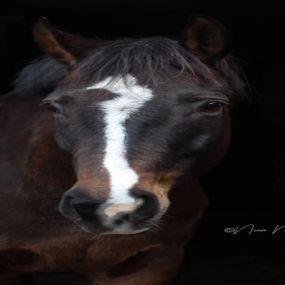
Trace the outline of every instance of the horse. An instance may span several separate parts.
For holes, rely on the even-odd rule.
[[[90,284],[107,285],[169,285],[177,273],[183,258],[184,247],[192,237],[199,221],[208,205],[208,200],[198,178],[216,166],[224,156],[230,143],[231,107],[243,93],[244,85],[237,66],[229,51],[228,32],[220,22],[209,17],[200,15],[191,17],[177,39],[160,37],[115,39],[115,40],[90,39],[55,28],[46,18],[41,18],[34,27],[33,33],[36,41],[45,54],[23,68],[16,78],[14,89],[8,94],[1,96],[0,107],[1,134],[0,139],[0,268],[3,278],[24,273],[51,272],[66,272],[82,274]]]

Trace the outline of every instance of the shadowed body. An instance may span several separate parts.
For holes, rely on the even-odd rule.
[[[119,191],[112,187],[112,171],[116,173],[112,163],[108,164],[107,117],[98,123],[98,129],[103,126],[99,136],[106,139],[103,142],[84,133],[72,140],[73,148],[70,152],[70,141],[66,143],[66,134],[55,135],[55,129],[60,127],[54,123],[53,113],[40,106],[43,99],[54,104],[63,93],[76,88],[90,92],[97,92],[98,83],[80,85],[79,67],[71,72],[58,86],[59,93],[54,91],[47,97],[48,92],[31,96],[22,96],[17,89],[1,99],[0,106],[1,135],[0,140],[0,180],[1,188],[0,211],[0,273],[5,274],[17,274],[27,272],[72,272],[85,274],[92,283],[95,279],[97,284],[126,284],[159,285],[169,284],[179,268],[183,255],[183,247],[189,241],[202,214],[207,205],[207,198],[198,181],[199,175],[211,169],[218,163],[225,153],[229,144],[230,130],[229,108],[225,105],[203,110],[207,117],[203,122],[211,122],[203,129],[219,129],[217,133],[213,132],[211,143],[206,143],[202,153],[196,145],[196,132],[190,134],[192,142],[191,149],[198,153],[196,158],[176,159],[180,150],[185,154],[185,144],[174,140],[174,154],[161,149],[152,153],[157,142],[138,137],[141,132],[138,126],[130,122],[132,117],[128,114],[121,124],[116,124],[117,128],[126,127],[129,148],[114,155],[109,146],[110,157],[121,156],[115,161],[126,160],[118,166],[124,164],[126,169],[137,174],[137,180]],[[157,85],[139,80],[140,86],[148,86],[156,98],[165,94],[172,94],[171,88],[184,85],[187,75],[183,74],[169,83]],[[55,53],[49,46],[49,53],[60,57],[60,61],[73,67],[74,61],[73,55],[57,44]],[[219,76],[219,72],[212,72],[215,76],[202,88],[209,89],[208,85],[215,80],[225,89],[230,89],[226,79]],[[100,93],[84,93],[82,98],[103,105]],[[118,99],[122,94],[113,90],[115,94],[109,94],[110,101]],[[146,113],[148,106],[145,102],[138,107]],[[111,140],[116,141],[116,146],[121,145],[121,141],[111,136]],[[198,143],[203,145],[204,135],[199,136]],[[127,220],[120,221],[122,214],[128,214]],[[158,155],[168,156],[166,160],[160,158],[155,160]],[[205,54],[193,52],[205,60]],[[48,44],[42,39],[38,40],[42,46]],[[87,138],[84,147],[82,147],[83,138]],[[123,204],[132,202],[138,200],[138,204]],[[219,123],[212,126],[215,120],[219,119]],[[85,103],[78,101],[74,106]],[[86,125],[90,117],[86,117]],[[203,68],[208,65],[201,63]],[[136,149],[139,144],[140,152]],[[215,54],[219,58],[224,56]],[[135,141],[141,139],[140,144]]]

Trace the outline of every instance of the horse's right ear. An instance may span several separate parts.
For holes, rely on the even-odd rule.
[[[47,19],[43,17],[39,19],[34,28],[33,33],[35,40],[42,49],[45,52],[70,68],[76,63],[79,58],[83,56],[86,50],[96,46],[93,40],[86,39],[80,36],[64,32],[52,26]]]
[[[210,17],[202,15],[195,15],[190,17],[187,25],[182,32],[180,42],[185,48],[189,50],[201,60],[207,63],[212,62],[216,62],[223,58],[228,52],[231,46],[231,40],[225,27],[218,21]]]

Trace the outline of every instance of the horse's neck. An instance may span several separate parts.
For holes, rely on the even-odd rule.
[[[29,98],[10,98],[2,102],[0,116],[1,125],[0,150],[0,232],[16,232],[21,230],[23,234],[36,220],[48,216],[53,215],[52,211],[56,212],[59,200],[63,192],[67,190],[73,183],[73,175],[70,156],[59,150],[54,142],[52,132],[52,116],[39,108],[40,98],[34,97]]]

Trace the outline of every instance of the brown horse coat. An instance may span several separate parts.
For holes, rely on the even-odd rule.
[[[170,191],[170,206],[162,222],[150,231],[132,235],[93,235],[82,230],[76,225],[62,216],[58,211],[58,205],[63,193],[76,182],[70,155],[58,148],[53,137],[53,122],[52,115],[40,106],[42,96],[17,96],[13,93],[2,98],[0,102],[0,119],[1,125],[0,148],[0,270],[2,274],[16,274],[28,272],[76,272],[85,274],[98,284],[107,285],[133,284],[150,285],[169,284],[172,278],[176,273],[182,260],[184,246],[192,236],[196,226],[208,203],[207,198],[197,178],[200,174],[214,167],[224,155],[229,143],[230,132],[228,111],[225,118],[224,132],[217,147],[194,169],[189,169],[188,174],[180,177]]]

